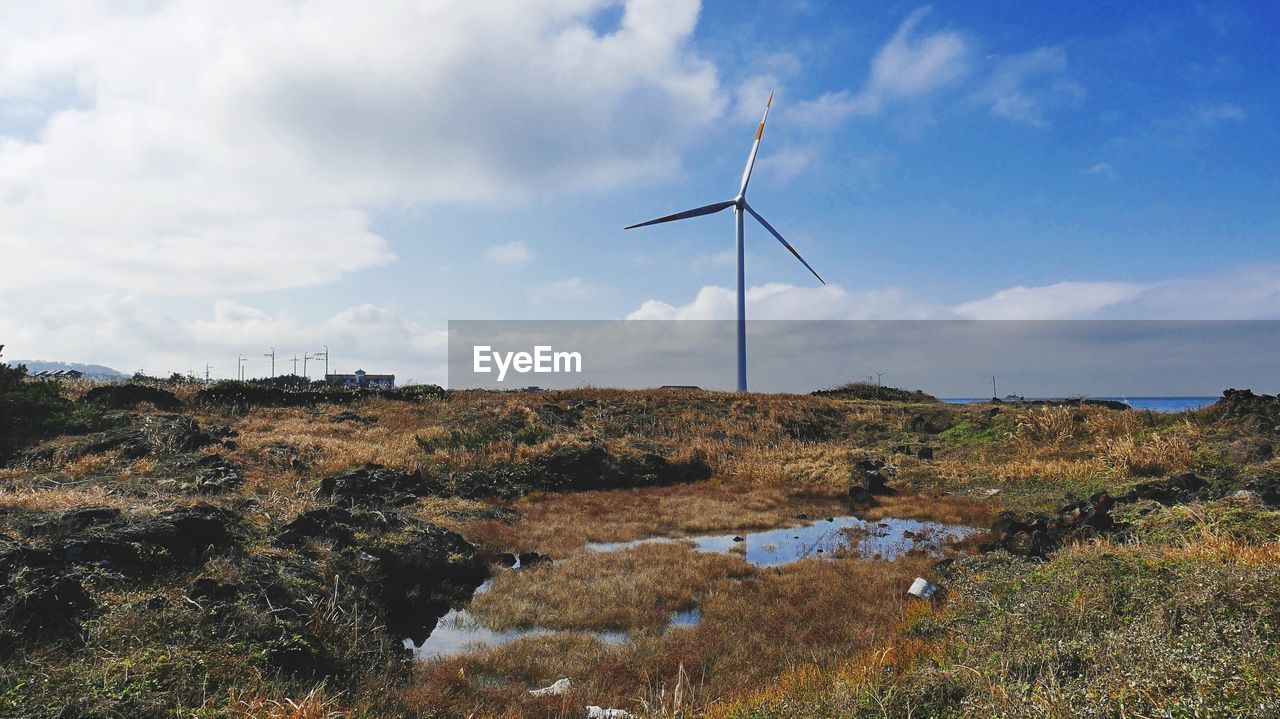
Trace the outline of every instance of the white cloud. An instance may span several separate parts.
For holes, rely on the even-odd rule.
[[[525,242],[519,240],[508,243],[491,247],[486,252],[486,257],[489,261],[500,264],[518,264],[526,262],[532,258],[533,254]]]
[[[1178,128],[1190,131],[1208,129],[1224,123],[1245,121],[1247,115],[1241,106],[1229,103],[1222,103],[1214,105],[1204,105],[1195,108],[1184,117],[1173,122]]]
[[[837,285],[802,287],[780,283],[770,283],[748,288],[746,295],[747,316],[752,319],[867,319],[891,316],[897,319],[916,319],[931,316],[935,312],[925,305],[911,300],[904,291],[894,288],[864,292],[849,292]],[[656,300],[648,300],[626,317],[631,320],[685,320],[732,319],[736,317],[736,290],[717,286],[707,286],[700,290],[692,302],[682,306],[676,306]]]
[[[957,305],[951,309],[958,316],[969,319],[1020,320],[1027,319],[1073,319],[1093,316],[1098,311],[1139,297],[1145,289],[1142,285],[1119,282],[1062,282],[1038,287],[1019,286],[1001,290],[988,297]]]
[[[940,31],[916,37],[912,35],[932,8],[924,7],[912,13],[899,27],[892,37],[877,53],[861,89],[855,92],[847,89],[828,92],[812,100],[799,103],[789,112],[799,124],[818,128],[835,126],[853,117],[876,115],[892,104],[919,100],[949,88],[959,86],[967,80],[971,97],[998,117],[1039,127],[1048,126],[1048,110],[1077,104],[1085,95],[1084,87],[1067,77],[1067,53],[1060,47],[1041,47],[1027,52],[999,58],[990,72],[974,81],[972,43],[957,31]]]
[[[888,42],[877,52],[862,88],[856,94],[846,90],[827,93],[814,100],[797,104],[790,114],[800,123],[816,127],[830,127],[855,116],[875,115],[892,102],[917,99],[950,85],[964,76],[969,70],[969,47],[959,33],[942,31],[915,38],[911,34],[932,8],[925,7],[916,10],[902,23]]]
[[[1028,52],[1000,58],[977,96],[978,101],[988,106],[994,116],[1042,128],[1048,125],[1046,114],[1048,109],[1074,104],[1085,96],[1084,87],[1066,77],[1067,57],[1065,50],[1059,47],[1041,47]]]
[[[735,93],[733,116],[741,122],[758,123],[771,93],[776,93],[781,84],[775,75],[768,74],[753,76],[740,83]]]
[[[778,185],[786,184],[820,162],[822,154],[818,147],[811,145],[788,145],[764,155],[758,160],[761,170],[761,178],[767,178],[767,182]]]
[[[713,253],[697,255],[689,263],[690,269],[697,271],[703,270],[709,268],[723,268],[736,267],[736,262],[737,256],[736,247]]]
[[[1233,268],[1211,275],[1145,283],[1105,281],[1067,281],[1039,286],[1017,286],[997,291],[985,297],[948,306],[933,304],[895,287],[852,293],[835,284],[814,288],[772,283],[747,289],[747,313],[749,319],[878,319],[887,320],[910,319],[1041,320],[1070,319],[1217,320],[1246,319],[1280,319],[1280,265],[1261,264]],[[689,304],[675,305],[654,299],[643,302],[627,319],[673,320],[698,319],[733,319],[736,315],[736,291],[718,286],[705,286]]]
[[[124,4],[49,3],[8,5],[0,32],[0,109],[38,115],[33,133],[0,138],[0,255],[0,287],[11,293],[51,288],[156,294],[209,294],[313,285],[394,259],[388,243],[370,230],[369,214],[383,206],[453,201],[504,202],[555,191],[608,187],[672,172],[684,147],[722,113],[726,101],[714,67],[695,53],[690,42],[700,7],[696,0],[627,0],[619,28],[595,31],[605,0],[344,3],[230,0],[218,3],[159,0]]]
[[[564,301],[583,300],[601,294],[606,288],[592,284],[576,276],[566,279],[550,283],[534,290],[531,295],[535,301]]]
[[[1111,164],[1104,162],[1097,162],[1085,171],[1085,174],[1102,175],[1109,177],[1115,177],[1114,169]]]

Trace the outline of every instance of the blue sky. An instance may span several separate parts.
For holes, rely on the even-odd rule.
[[[233,374],[235,354],[312,352],[325,342],[342,360],[421,379],[440,379],[447,319],[726,317],[733,279],[731,214],[624,232],[622,226],[732,196],[767,92],[778,91],[749,197],[831,284],[824,289],[760,228],[748,225],[749,312],[760,318],[1275,318],[1279,316],[1280,138],[1269,116],[1278,96],[1280,11],[1264,3],[1126,3],[1100,11],[1095,4],[734,2],[565,0],[545,3],[372,3],[357,10],[338,3],[229,3],[217,14],[190,2],[149,2],[123,9],[76,3],[32,10],[14,2],[0,40],[0,228],[6,317],[0,318],[7,356],[96,362],[168,372],[213,362],[216,374]]]

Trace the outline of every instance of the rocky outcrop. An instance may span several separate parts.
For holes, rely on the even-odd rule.
[[[895,495],[897,491],[888,485],[888,477],[895,473],[896,469],[893,465],[886,465],[883,459],[871,458],[863,458],[854,463],[850,471],[850,483],[847,493],[848,499],[855,504],[869,504],[874,502],[874,496]]]
[[[497,498],[510,499],[535,491],[550,492],[577,491],[660,486],[704,480],[710,477],[710,467],[701,461],[673,462],[652,453],[639,457],[617,456],[596,445],[569,447],[534,457],[520,464],[458,472],[448,475],[432,475],[420,471],[408,472],[378,465],[371,465],[323,478],[317,492],[319,496],[359,506],[402,506],[422,496],[446,496],[473,499]]]
[[[149,404],[160,410],[170,412],[177,411],[182,404],[172,392],[144,385],[132,384],[122,385],[103,385],[92,388],[80,399],[81,403],[92,404],[111,410],[134,409],[143,404]]]
[[[1116,506],[1146,500],[1169,505],[1209,498],[1208,482],[1193,473],[1185,473],[1168,478],[1141,483],[1123,495],[1114,497],[1106,493],[1095,494],[1087,500],[1072,502],[1051,514],[1003,512],[992,525],[992,538],[979,546],[983,551],[1004,550],[1017,555],[1041,558],[1067,543],[1113,533],[1123,528],[1111,515]]]
[[[426,480],[420,471],[409,472],[374,464],[324,477],[317,491],[318,496],[339,501],[343,503],[364,506],[377,505],[400,506],[412,503],[418,497],[436,493],[437,485]]]
[[[400,638],[409,637],[419,644],[434,627],[438,618],[451,608],[468,600],[474,591],[489,575],[487,564],[475,548],[459,535],[432,524],[390,512],[329,506],[306,512],[287,523],[277,535],[277,542],[285,546],[305,547],[311,542],[320,542],[336,550],[353,569],[347,572],[352,581],[360,581],[380,603],[388,629]]]
[[[461,472],[449,477],[440,483],[440,491],[451,495],[476,499],[489,497],[512,498],[534,491],[553,492],[597,490],[661,486],[705,480],[711,476],[710,467],[703,461],[673,462],[652,453],[638,457],[613,455],[598,445],[568,447],[532,458],[518,465]]]
[[[1212,415],[1231,420],[1236,420],[1249,426],[1256,431],[1268,434],[1280,434],[1280,397],[1265,394],[1256,395],[1249,389],[1238,390],[1234,389],[1227,389],[1216,403],[1210,406],[1207,411]]]
[[[122,459],[136,459],[148,456],[160,456],[192,451],[212,444],[217,440],[201,430],[196,420],[180,415],[123,415],[120,420],[129,423],[125,426],[80,436],[69,442],[42,445],[27,452],[26,460],[29,465],[51,462],[70,462],[85,456],[107,452],[118,452]]]
[[[93,603],[83,585],[81,575],[53,553],[35,548],[0,537],[0,620],[0,652],[8,652],[18,638],[53,640],[77,636],[79,628],[78,619],[93,608]]]

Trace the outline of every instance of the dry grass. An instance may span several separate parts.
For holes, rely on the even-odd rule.
[[[1107,440],[1103,450],[1105,459],[1124,475],[1143,476],[1158,476],[1166,473],[1184,471],[1189,467],[1194,458],[1188,441],[1184,437],[1173,435],[1157,435],[1144,442],[1133,437],[1124,437]]]
[[[234,715],[246,719],[342,719],[347,715],[338,709],[338,696],[327,696],[324,688],[322,684],[298,699],[287,698],[280,700],[258,697],[240,700],[234,710]]]
[[[748,577],[755,569],[742,558],[731,554],[699,552],[686,543],[651,543],[611,552],[581,552],[561,562],[546,563],[523,570],[499,573],[489,590],[476,597],[469,609],[493,629],[526,629],[535,625],[560,630],[590,629],[613,630],[653,629],[665,626],[671,613],[692,608],[705,588],[722,579]]]
[[[1073,408],[1063,407],[1042,407],[1029,410],[1017,420],[1017,434],[1019,438],[1038,446],[1046,445],[1056,447],[1073,438],[1077,430],[1075,419],[1077,413]]]

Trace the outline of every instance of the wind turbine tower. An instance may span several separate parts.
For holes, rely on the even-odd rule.
[[[825,286],[825,282],[819,275],[783,237],[775,228],[747,203],[746,194],[774,93],[770,93],[762,119],[759,124],[741,180],[738,194],[732,199],[662,217],[626,227],[630,229],[717,213],[731,207],[734,209],[734,217],[737,263],[737,391],[747,392],[745,286],[744,213],[749,214],[755,219],[771,234]]]

